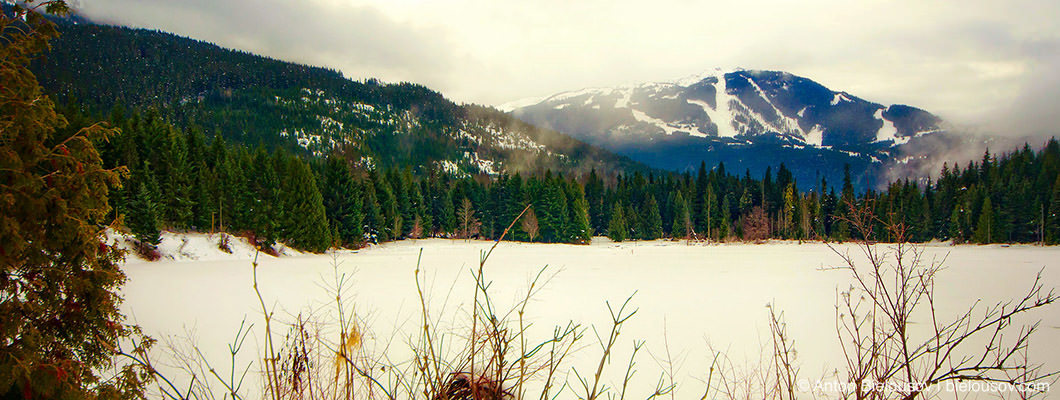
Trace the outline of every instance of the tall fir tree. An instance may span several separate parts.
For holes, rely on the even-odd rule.
[[[646,240],[654,240],[660,238],[662,235],[662,221],[657,201],[653,195],[650,194],[645,204],[644,218],[644,230],[642,238]]]
[[[613,208],[609,221],[607,235],[612,241],[619,242],[626,240],[628,231],[621,202],[615,202]]]
[[[271,157],[263,147],[259,147],[254,156],[251,175],[255,177],[250,183],[252,209],[249,216],[251,227],[255,234],[257,241],[256,245],[268,249],[274,244],[278,236],[278,226],[280,190],[280,182]]]
[[[288,168],[285,177],[283,192],[283,202],[287,215],[284,232],[285,242],[293,247],[313,252],[322,252],[328,249],[332,242],[330,237],[331,231],[329,227],[321,193],[318,189],[314,175],[306,164],[299,157],[293,157],[288,160]]]
[[[1045,232],[1044,235],[1046,243],[1051,244],[1060,244],[1060,175],[1058,175],[1056,181],[1053,186],[1049,205],[1043,228]]]
[[[681,191],[675,191],[673,203],[674,213],[674,217],[671,230],[671,236],[674,238],[687,238],[690,230],[690,214],[687,203],[684,198]]]
[[[340,157],[332,156],[327,159],[325,165],[323,192],[323,198],[325,209],[332,231],[338,235],[332,239],[345,246],[359,247],[364,240],[363,225],[362,199],[347,162]]]
[[[590,225],[594,233],[603,233],[606,229],[606,225],[604,225],[606,211],[604,203],[604,186],[602,181],[598,175],[594,167],[590,172],[584,187],[585,197],[588,206],[588,210],[590,221]]]
[[[996,226],[996,215],[989,195],[983,201],[977,225],[973,234],[973,240],[979,244],[988,244],[994,241]]]
[[[548,242],[560,242],[569,241],[566,236],[568,213],[567,200],[560,185],[562,185],[562,180],[556,178],[552,178],[539,182],[543,187],[543,196],[540,197],[536,208],[540,210],[538,214],[540,225],[542,240]]]
[[[570,220],[570,236],[569,241],[578,244],[589,244],[592,239],[593,231],[590,223],[589,204],[585,196],[581,186],[574,182],[571,182],[569,195],[573,200],[571,202],[569,222]]]
[[[131,193],[127,207],[128,213],[125,217],[125,223],[139,243],[139,250],[141,254],[149,254],[161,241],[159,195],[157,191],[157,186],[154,182],[153,173],[146,167],[149,163],[145,163],[145,168],[138,174],[139,178],[135,183],[135,188]]]
[[[188,162],[188,157],[184,135],[171,126],[166,132],[165,148],[160,149],[165,156],[166,165],[164,169],[166,179],[162,187],[165,194],[165,217],[170,226],[181,229],[187,229],[192,227],[192,220],[194,201],[194,196],[192,191],[195,171]]]

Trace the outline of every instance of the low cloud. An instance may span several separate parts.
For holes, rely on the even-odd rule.
[[[492,0],[252,0],[81,0],[84,11],[91,17],[116,23],[164,30],[286,60],[335,68],[354,79],[373,77],[388,81],[412,81],[426,85],[459,102],[493,104],[588,87],[673,79],[718,67],[784,70],[813,79],[833,89],[847,91],[875,102],[907,104],[927,109],[959,125],[991,133],[1015,136],[1058,134],[1060,123],[1060,77],[1060,3],[1053,0],[966,0],[962,2],[809,0],[757,0],[723,3],[686,0],[658,0],[650,3],[633,0],[538,1]]]

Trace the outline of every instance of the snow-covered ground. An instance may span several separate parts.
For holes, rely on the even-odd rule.
[[[783,312],[790,337],[795,340],[801,379],[831,379],[835,370],[845,369],[835,327],[837,293],[853,283],[848,272],[822,270],[842,262],[825,244],[784,242],[710,245],[660,241],[617,244],[597,237],[591,246],[501,243],[484,268],[498,309],[505,310],[520,299],[533,277],[542,267],[555,274],[527,309],[531,338],[546,340],[554,327],[571,321],[608,329],[607,301],[616,306],[633,294],[631,305],[640,310],[626,325],[604,377],[619,384],[634,340],[648,341],[639,355],[630,397],[647,397],[672,360],[679,398],[700,398],[709,368],[709,347],[724,351],[739,368],[755,368],[769,340],[768,304]],[[407,357],[407,345],[419,325],[419,306],[414,275],[419,255],[432,311],[442,326],[454,336],[464,333],[473,291],[470,271],[493,242],[434,239],[389,243],[357,251],[323,255],[297,254],[277,258],[261,255],[258,280],[265,302],[283,322],[294,320],[298,314],[321,313],[334,307],[334,295],[328,288],[334,285],[336,271],[351,280],[347,294],[368,335],[364,348],[377,351],[389,344],[392,361]],[[125,313],[153,337],[192,336],[214,365],[225,371],[229,366],[227,345],[245,317],[255,325],[239,365],[253,361],[262,339],[261,309],[253,290],[250,254],[235,257],[188,257],[152,262],[130,259],[124,267],[129,279],[123,290]],[[1046,288],[1060,287],[1060,247],[1008,246],[955,246],[932,244],[924,246],[924,260],[946,260],[935,286],[938,315],[947,321],[980,300],[982,306],[1022,296],[1042,269]],[[1060,306],[1034,313],[1042,322],[1037,338],[1030,346],[1032,360],[1046,362],[1052,370],[1060,366]],[[593,374],[600,352],[591,329],[571,363],[582,375]],[[246,393],[257,393],[255,375],[244,386]],[[852,245],[838,245],[836,250],[858,254]],[[561,398],[576,397],[568,391]]]

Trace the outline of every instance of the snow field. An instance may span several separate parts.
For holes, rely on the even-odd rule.
[[[823,270],[841,263],[840,257],[821,243],[773,242],[761,245],[739,244],[708,245],[661,241],[617,244],[598,237],[591,246],[501,243],[484,268],[497,310],[509,310],[523,297],[533,277],[544,267],[547,283],[526,308],[530,342],[551,338],[553,327],[572,321],[597,328],[605,339],[610,319],[605,301],[616,308],[629,296],[637,314],[625,325],[603,378],[614,386],[619,386],[635,339],[647,341],[637,358],[636,373],[629,390],[636,397],[647,397],[672,361],[677,398],[700,398],[710,363],[710,348],[724,351],[738,369],[754,370],[768,353],[763,350],[769,343],[768,304],[782,312],[798,353],[801,376],[811,381],[830,378],[845,366],[835,331],[837,293],[853,283],[848,272]],[[419,328],[420,308],[415,285],[415,269],[422,250],[420,269],[432,317],[449,342],[457,343],[467,333],[473,290],[471,271],[492,242],[432,239],[389,243],[358,251],[323,255],[259,256],[258,281],[264,300],[280,321],[293,321],[299,313],[326,316],[334,307],[333,287],[337,273],[350,281],[346,295],[368,335],[363,348],[370,353],[385,353],[394,364],[409,359],[408,345]],[[130,279],[123,290],[123,311],[153,337],[192,336],[215,367],[228,368],[227,346],[244,317],[255,326],[238,364],[242,366],[256,359],[263,337],[262,313],[252,287],[253,273],[249,258],[202,258],[198,260],[130,261],[124,267]],[[924,260],[945,260],[946,269],[938,274],[936,305],[943,320],[950,320],[979,300],[985,305],[1022,296],[1042,268],[1046,288],[1060,287],[1060,247],[951,246],[932,243],[924,247]],[[1043,321],[1036,340],[1031,342],[1031,361],[1047,362],[1053,370],[1060,367],[1060,313],[1055,306],[1032,315]],[[569,363],[583,375],[592,375],[601,353],[594,334],[589,328]],[[244,387],[252,399],[259,391],[255,365]],[[916,320],[914,335],[929,338],[927,321]],[[862,259],[853,245],[837,245],[836,249]],[[280,339],[286,331],[281,328],[273,331]],[[569,390],[560,398],[576,398]],[[567,382],[578,387],[572,373]]]

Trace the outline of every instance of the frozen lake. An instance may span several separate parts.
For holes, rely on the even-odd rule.
[[[550,337],[553,327],[571,321],[607,330],[609,317],[605,301],[616,306],[635,293],[630,305],[640,310],[624,327],[604,378],[619,386],[634,340],[647,341],[639,354],[630,397],[648,397],[663,371],[673,370],[677,398],[700,398],[711,360],[709,348],[724,351],[738,369],[753,370],[771,350],[768,304],[783,312],[798,355],[799,377],[811,381],[832,379],[835,370],[846,368],[836,332],[837,294],[852,284],[850,272],[823,270],[843,262],[826,244],[786,242],[708,245],[660,241],[616,244],[599,237],[591,246],[501,243],[484,267],[497,307],[506,311],[522,297],[536,273],[547,266],[546,275],[554,275],[527,307],[527,320],[534,323],[529,335],[540,342]],[[388,356],[395,362],[408,357],[407,342],[420,326],[420,307],[414,277],[418,254],[433,315],[453,337],[466,333],[473,292],[471,269],[477,268],[479,255],[493,243],[434,239],[388,243],[359,251],[327,255],[261,256],[257,279],[265,301],[283,322],[293,321],[299,313],[322,315],[335,306],[330,290],[336,271],[350,278],[348,297],[367,334],[363,348],[378,353],[389,344]],[[261,309],[252,287],[252,269],[248,254],[219,259],[146,262],[131,259],[125,267],[129,280],[123,290],[125,313],[152,337],[191,336],[215,366],[228,369],[227,347],[244,316],[255,325],[240,363],[255,359],[262,337]],[[979,300],[984,306],[1024,296],[1041,269],[1046,289],[1060,287],[1060,247],[1004,246],[954,246],[936,244],[923,246],[925,261],[946,260],[936,282],[936,305],[940,319],[949,321]],[[1050,370],[1060,369],[1060,306],[1037,310],[1032,316],[1043,323],[1030,346],[1032,361],[1045,362]],[[601,352],[590,329],[571,361],[582,375],[593,374]],[[258,393],[255,375],[244,387],[246,393]],[[837,250],[860,254],[853,245],[837,245]],[[913,329],[923,340],[933,336]],[[576,397],[568,391],[561,398]]]

